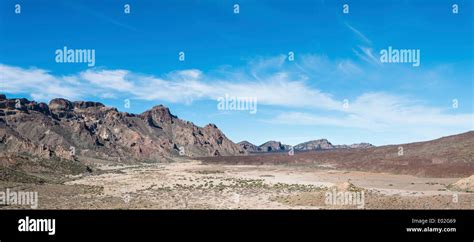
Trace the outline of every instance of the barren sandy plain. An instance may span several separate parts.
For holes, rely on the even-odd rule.
[[[180,159],[172,163],[145,163],[128,165],[106,162],[93,164],[93,172],[79,175],[69,175],[63,182],[38,184],[0,181],[0,187],[28,191],[38,191],[39,209],[474,209],[474,193],[465,190],[453,189],[451,185],[464,177],[434,178],[405,175],[337,169],[327,164],[298,165],[294,164],[260,165],[241,165],[213,164],[191,159]],[[350,190],[364,192],[364,206],[327,204],[325,198],[328,191],[345,189],[344,184],[350,184]],[[4,209],[23,208],[20,206],[3,206]]]

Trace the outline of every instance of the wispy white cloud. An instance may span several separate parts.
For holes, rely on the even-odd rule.
[[[359,46],[358,49],[353,49],[354,54],[360,58],[361,59],[369,63],[377,65],[381,65],[381,63],[380,61],[375,55],[372,48],[361,46]]]
[[[344,23],[346,27],[352,31],[360,40],[362,40],[364,45],[359,45],[358,48],[354,48],[352,49],[354,54],[361,59],[371,64],[381,65],[381,63],[378,58],[377,58],[373,52],[372,45],[372,41],[368,38],[360,31],[351,25],[347,23]]]
[[[30,93],[33,98],[42,99],[49,99],[55,97],[66,97],[75,99],[83,96],[83,90],[77,87],[78,84],[74,83],[71,77],[59,77],[52,75],[46,70],[35,68],[23,68],[4,65],[0,64],[0,87],[2,92],[15,93]]]
[[[113,91],[126,92],[134,88],[133,83],[127,80],[127,76],[131,74],[129,71],[123,70],[99,70],[101,71],[93,70],[87,70],[82,72],[78,75],[78,79],[82,80],[89,83],[89,84]]]
[[[368,38],[360,31],[349,24],[347,23],[345,23],[346,26],[363,41],[367,44],[370,45],[372,44],[372,41]]]
[[[363,70],[356,64],[352,61],[348,60],[343,60],[337,64],[337,70],[347,75],[358,75],[363,73]]]
[[[453,113],[442,108],[430,106],[411,97],[391,94],[387,92],[362,92],[350,100],[349,108],[344,109],[341,100],[345,97],[337,97],[316,87],[324,86],[324,82],[314,86],[318,81],[328,77],[334,81],[347,75],[352,77],[367,72],[361,65],[350,60],[331,61],[327,57],[314,55],[301,55],[298,60],[290,64],[285,60],[285,56],[278,56],[268,60],[252,61],[244,70],[235,68],[230,71],[223,72],[218,75],[212,72],[206,73],[196,69],[180,70],[174,71],[158,76],[137,73],[127,70],[90,69],[68,76],[53,75],[47,70],[35,68],[24,68],[0,64],[0,92],[13,93],[30,93],[31,97],[38,100],[46,100],[57,97],[62,97],[74,100],[91,97],[140,99],[157,102],[166,102],[190,104],[197,100],[214,100],[227,94],[232,96],[257,98],[259,106],[274,106],[278,111],[275,116],[265,117],[265,122],[296,125],[319,126],[330,126],[336,128],[350,128],[380,132],[392,132],[416,134],[420,137],[434,138],[440,136],[474,129],[473,124],[473,113]],[[360,48],[369,61],[374,58],[370,49]],[[429,77],[438,76],[436,72],[429,71]],[[397,68],[397,74],[402,72]]]
[[[73,99],[85,98],[89,96],[98,96],[102,95],[111,96],[118,95],[136,99],[162,101],[181,103],[191,103],[195,100],[209,99],[214,100],[226,94],[239,97],[256,97],[259,103],[263,105],[272,105],[290,107],[302,107],[328,109],[337,109],[341,106],[340,102],[333,99],[330,94],[308,87],[303,80],[293,78],[288,72],[279,72],[259,77],[258,80],[216,80],[209,76],[205,76],[201,71],[193,69],[189,70],[175,71],[167,74],[162,78],[151,75],[145,75],[123,70],[111,70],[89,69],[72,76],[55,76],[44,70],[33,68],[29,69],[0,65],[0,82],[7,83],[2,88],[5,93],[31,93],[33,98],[42,99],[49,99],[55,97],[63,97]]]
[[[381,133],[386,132],[395,133],[399,133],[400,136],[416,134],[419,140],[421,138],[431,139],[445,135],[463,132],[474,129],[474,115],[471,113],[449,113],[440,108],[423,105],[419,102],[406,97],[398,96],[380,92],[374,92],[372,93],[365,93],[359,96],[342,112],[333,112],[323,115],[305,112],[282,112],[272,119],[267,121],[271,123],[313,126],[325,126],[362,129]]]

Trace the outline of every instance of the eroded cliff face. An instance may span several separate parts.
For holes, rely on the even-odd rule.
[[[107,107],[101,103],[80,101],[72,102],[65,99],[52,99],[49,104],[36,102],[25,99],[7,99],[4,95],[0,95],[0,154],[22,154],[34,157],[48,158],[58,158],[72,160],[78,157],[87,157],[121,161],[125,160],[144,161],[159,161],[168,157],[179,156],[190,156],[188,157],[231,155],[245,154],[244,150],[230,140],[213,124],[199,127],[190,122],[182,120],[171,114],[168,108],[161,105],[155,107],[138,115],[119,111],[111,107]]]

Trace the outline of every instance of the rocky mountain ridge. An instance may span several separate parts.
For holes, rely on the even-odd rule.
[[[371,144],[367,143],[360,143],[348,145],[334,145],[326,139],[320,139],[314,140],[309,141],[293,146],[294,151],[304,151],[321,150],[344,149],[353,149],[368,148],[375,147]],[[250,153],[267,152],[277,152],[288,151],[293,147],[290,145],[285,145],[278,141],[269,141],[259,146],[257,146],[247,141],[243,141],[238,143],[242,149]]]
[[[168,108],[161,105],[156,106],[140,114],[134,114],[123,112],[98,102],[78,101],[73,102],[62,98],[52,99],[49,104],[30,101],[26,98],[12,99],[7,99],[5,95],[0,94],[0,154],[4,155],[13,154],[25,154],[29,156],[45,158],[57,158],[71,160],[81,157],[88,157],[118,161],[125,160],[159,161],[172,156],[186,156],[190,157],[232,155],[246,154],[246,152],[230,140],[213,124],[209,124],[203,127],[199,127],[190,122],[182,120],[170,112]]]

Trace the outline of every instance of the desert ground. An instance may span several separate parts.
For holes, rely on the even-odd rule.
[[[170,163],[119,164],[112,162],[103,162],[91,164],[92,172],[69,175],[53,182],[30,182],[0,181],[0,189],[4,190],[8,188],[16,190],[38,191],[39,209],[474,209],[474,194],[468,190],[453,189],[452,184],[465,177],[436,178],[399,174],[338,169],[329,164],[290,164],[258,165],[220,164],[182,158]],[[334,190],[338,191],[364,191],[364,206],[326,204],[326,193]],[[24,208],[20,206],[0,206],[4,209]]]

